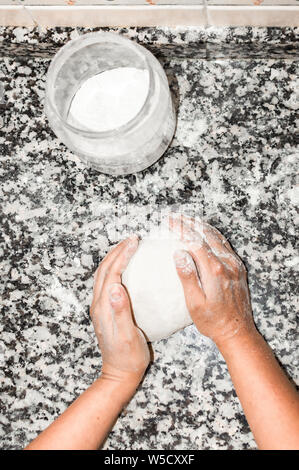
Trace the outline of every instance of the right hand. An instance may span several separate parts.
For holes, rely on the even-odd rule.
[[[234,252],[228,242],[218,230],[206,223],[198,222],[183,216],[179,218],[170,217],[170,229],[180,234],[180,238],[185,242],[188,251],[182,250],[177,251],[174,256],[177,271],[185,293],[186,304],[193,321],[200,332],[214,340],[218,346],[238,334],[251,331],[255,329],[253,321],[248,288],[246,270],[241,260]]]

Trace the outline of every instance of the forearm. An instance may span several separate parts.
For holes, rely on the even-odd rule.
[[[136,386],[133,382],[129,381],[125,383],[105,378],[105,376],[101,376],[60,416],[44,431],[33,441],[26,448],[26,450],[47,449],[82,449],[86,450],[97,449],[101,446],[119,414],[125,405],[130,399],[136,390]]]
[[[264,449],[299,449],[299,403],[298,394],[280,367],[268,345],[258,332],[254,330],[231,339],[223,344],[218,344],[220,351],[225,359],[234,385],[249,424],[259,448]]]

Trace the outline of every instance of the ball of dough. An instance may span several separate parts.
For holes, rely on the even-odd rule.
[[[192,321],[186,306],[183,289],[175,267],[173,256],[174,251],[183,247],[182,243],[178,240],[168,239],[145,239],[140,241],[138,249],[130,261],[128,266],[122,276],[122,281],[129,293],[132,304],[135,319],[138,326],[144,333],[148,341],[154,341],[169,337],[170,335],[192,323]]]

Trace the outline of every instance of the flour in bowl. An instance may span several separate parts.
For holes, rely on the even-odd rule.
[[[149,74],[147,70],[143,70],[132,67],[121,67],[105,71],[94,76],[88,79],[83,83],[74,96],[70,108],[68,116],[68,123],[80,129],[98,132],[113,130],[127,123],[137,115],[143,106],[147,97],[149,86]]]

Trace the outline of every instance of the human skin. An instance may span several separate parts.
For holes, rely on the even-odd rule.
[[[61,415],[45,430],[27,446],[25,450],[58,449],[76,449],[87,450],[98,449],[102,444],[121,411],[134,394],[142,378],[150,360],[149,348],[143,334],[134,324],[129,299],[125,289],[121,284],[121,275],[138,246],[138,238],[133,236],[117,245],[106,257],[97,270],[95,275],[93,299],[90,312],[94,327],[102,354],[103,365],[100,377]]]
[[[280,367],[271,350],[254,325],[249,296],[245,267],[221,233],[209,225],[186,217],[171,217],[170,228],[179,234],[186,245],[186,250],[180,250],[175,253],[175,264],[184,290],[187,307],[198,331],[209,337],[215,342],[226,362],[238,396],[259,449],[299,449],[299,398],[297,392]]]
[[[179,250],[175,255],[175,264],[184,289],[187,307],[198,330],[215,342],[227,363],[229,371],[253,434],[260,449],[299,449],[299,403],[297,393],[282,371],[269,348],[257,331],[253,322],[245,268],[224,237],[210,225],[184,218],[172,218],[170,222],[171,229],[177,232],[185,242],[186,250]],[[100,377],[52,424],[25,449],[98,449],[102,444],[120,412],[133,395],[149,363],[149,350],[143,335],[133,322],[130,304],[125,288],[121,284],[121,275],[138,245],[138,239],[134,237],[122,242],[107,255],[95,273],[94,293],[90,312],[102,354],[103,364]]]

